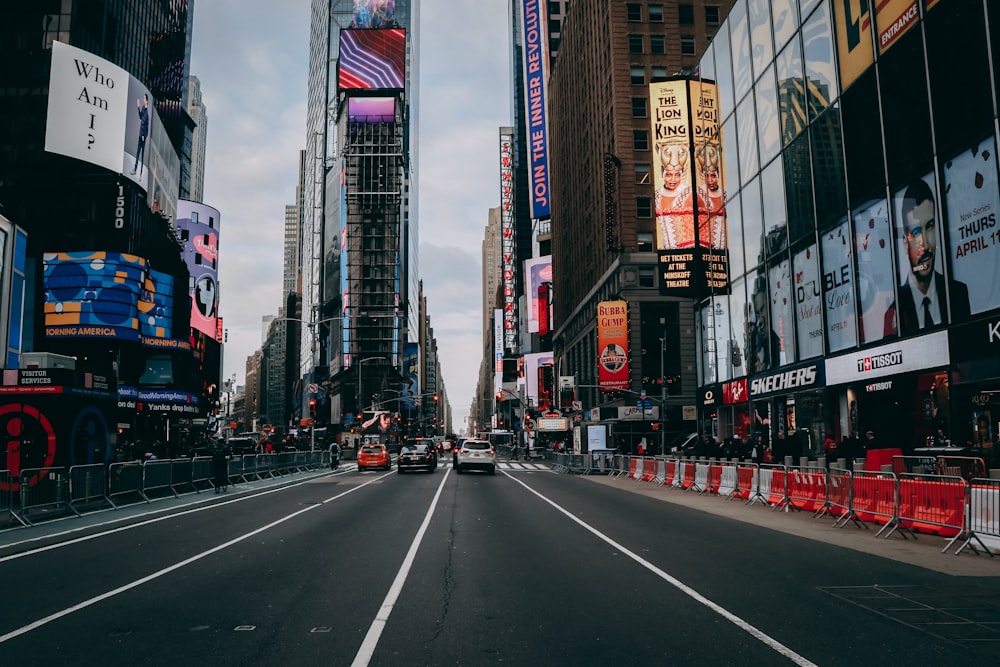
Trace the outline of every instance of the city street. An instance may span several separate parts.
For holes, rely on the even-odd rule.
[[[203,494],[0,533],[0,572],[8,602],[0,627],[0,646],[5,664],[38,665],[214,664],[218,665],[671,664],[747,665],[792,664],[842,665],[863,663],[956,665],[996,660],[1000,653],[1000,560],[972,554],[943,555],[933,537],[905,543],[907,556],[889,558],[903,539],[881,540],[858,528],[833,529],[828,522],[625,480],[555,474],[540,464],[502,465],[496,475],[455,473],[445,459],[435,473],[357,472],[351,465],[268,486],[238,485],[222,496]]]

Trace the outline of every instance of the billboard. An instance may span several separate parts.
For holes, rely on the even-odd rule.
[[[934,328],[950,320],[965,321],[970,317],[969,289],[964,282],[951,280],[949,301],[943,267],[944,245],[940,235],[933,173],[928,173],[924,177],[915,179],[895,193],[894,204],[898,274],[896,299],[885,312],[885,335],[898,333],[904,337],[922,330]]]
[[[826,339],[831,353],[857,346],[857,335],[855,325],[856,316],[853,247],[849,223],[845,217],[841,224],[821,237],[823,299],[826,327]]]
[[[967,286],[970,314],[978,314],[1000,307],[1000,233],[997,226],[997,218],[1000,211],[1000,191],[998,187],[996,149],[994,140],[991,136],[968,150],[945,162],[943,175],[944,197],[949,244],[948,255],[953,278],[952,299],[957,302],[960,297],[954,286],[960,284]]]
[[[885,319],[886,311],[893,300],[894,280],[892,256],[891,231],[889,220],[888,205],[883,198],[865,203],[851,212],[854,224],[854,249],[857,266],[859,329],[861,344],[880,341],[895,326],[886,326]]]
[[[384,123],[395,122],[395,97],[349,97],[348,102],[348,121],[354,123]]]
[[[529,203],[532,218],[550,217],[551,212],[547,133],[547,84],[549,76],[549,64],[547,39],[548,29],[546,25],[547,3],[542,0],[522,0],[522,26],[523,70],[525,97],[525,114],[528,149]]]
[[[874,62],[871,32],[872,26],[868,0],[845,0],[841,2],[833,2],[838,61],[840,66],[841,90],[846,90],[851,83]]]
[[[386,28],[395,26],[395,0],[353,0],[352,28]]]
[[[710,81],[676,80],[650,84],[651,122],[655,163],[653,173],[656,243],[661,275],[661,293],[689,296],[728,290],[728,246],[725,204],[725,180],[717,86]]]
[[[875,3],[875,10],[876,14],[875,21],[878,32],[877,39],[880,53],[883,53],[897,41],[911,28],[919,21],[919,10],[917,0],[881,0]]]
[[[539,323],[552,321],[547,312],[543,314],[542,309],[549,310],[551,305],[550,300],[546,298],[545,285],[551,286],[552,280],[551,254],[545,256],[525,260],[525,279],[527,283],[527,296],[529,311],[527,319],[528,331],[532,333],[545,333],[540,330]]]
[[[340,31],[340,39],[338,69],[338,86],[340,90],[353,90],[403,89],[405,78],[406,31],[402,29],[345,29]]]
[[[174,306],[174,278],[166,273],[150,269],[146,259],[135,255],[101,251],[43,253],[44,324],[46,336],[52,338],[109,338],[138,341],[149,347],[176,349],[191,349],[187,334],[178,339],[173,338]]]
[[[500,179],[501,201],[501,249],[502,255],[501,266],[502,296],[504,335],[504,350],[515,353],[518,351],[518,332],[516,256],[516,232],[514,215],[515,209],[514,199],[513,150],[514,143],[513,128],[503,126],[500,130]]]
[[[188,290],[191,301],[191,327],[214,339],[217,331],[218,303],[218,259],[220,214],[218,210],[204,204],[188,200],[178,200],[177,227],[183,246],[182,255],[190,275]]]
[[[546,401],[551,405],[551,396],[547,395],[550,389],[539,382],[539,371],[545,366],[553,367],[554,363],[553,352],[525,354],[523,358],[523,369],[526,387],[526,396],[536,405],[540,406]]]
[[[625,300],[600,301],[597,307],[598,365],[598,374],[599,384],[602,390],[629,389],[628,330],[628,306]]]

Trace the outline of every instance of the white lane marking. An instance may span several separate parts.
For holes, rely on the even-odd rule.
[[[352,663],[352,667],[367,667],[371,660],[375,649],[408,575],[418,550],[439,500],[450,470],[446,471],[421,525],[388,592],[379,609]]]
[[[677,589],[697,602],[715,612],[770,648],[789,659],[794,663],[803,667],[817,667],[815,664],[746,621],[701,594],[695,590],[585,522],[526,484],[518,477],[505,472],[503,473],[511,479],[567,517],[600,539],[604,541]]]
[[[329,498],[316,505],[307,506],[259,528],[157,571],[116,588],[61,610],[0,636],[0,644],[17,637],[64,617],[122,593],[138,587],[206,557],[268,530],[296,517],[356,491],[380,480],[384,475]]]
[[[191,513],[209,510],[237,502],[242,502],[309,483],[318,478],[342,475],[343,472],[324,475],[318,475],[293,483],[265,489],[256,492],[252,490],[246,495],[242,495],[219,503],[206,504],[213,496],[198,498],[189,503],[167,508],[156,508],[149,511],[130,516],[116,517],[106,522],[71,528],[64,531],[29,538],[15,542],[0,545],[3,550],[34,542],[60,537],[92,529],[99,529],[138,517],[157,515],[164,515],[155,518],[106,530],[85,536],[11,555],[0,557],[0,563],[30,555],[78,543]],[[113,512],[118,508],[100,511]],[[194,509],[183,509],[194,505]],[[68,517],[68,521],[77,517]],[[184,510],[171,512],[179,509]]]

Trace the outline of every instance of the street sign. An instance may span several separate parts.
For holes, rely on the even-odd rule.
[[[572,410],[577,411],[582,411],[583,409],[583,405],[582,401],[572,401],[571,406]]]

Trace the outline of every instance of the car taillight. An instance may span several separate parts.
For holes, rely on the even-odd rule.
[[[494,449],[491,448],[488,452],[491,455],[495,455],[495,453]]]

